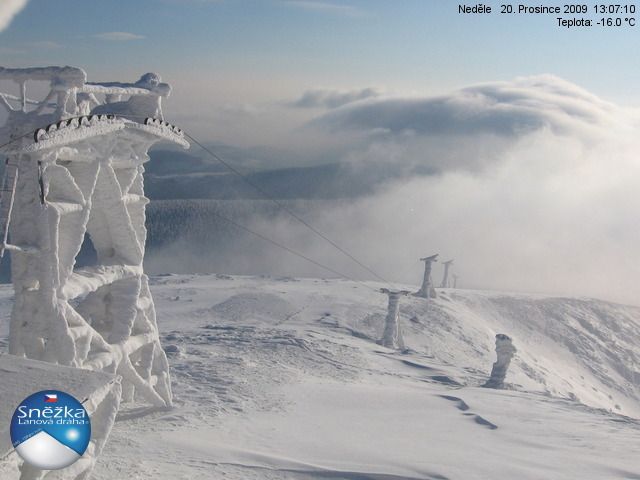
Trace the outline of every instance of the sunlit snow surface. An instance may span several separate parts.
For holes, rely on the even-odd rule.
[[[336,280],[183,275],[152,278],[152,292],[156,300],[162,341],[170,356],[177,408],[159,413],[129,406],[121,412],[94,474],[97,480],[120,478],[205,479],[543,479],[640,479],[640,405],[637,373],[640,362],[640,309],[597,301],[442,289],[434,304],[413,296],[403,299],[400,311],[404,338],[410,351],[403,354],[377,346],[386,313],[387,297],[375,291],[380,284],[364,285]],[[510,390],[498,391],[480,388],[492,368],[496,332],[509,334],[518,350],[506,380]],[[10,316],[10,288],[1,288],[2,317]]]

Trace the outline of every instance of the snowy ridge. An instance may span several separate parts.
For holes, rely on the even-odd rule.
[[[400,328],[407,348],[431,358],[438,363],[457,367],[455,382],[465,385],[481,385],[487,378],[495,358],[495,334],[502,333],[511,336],[518,351],[513,360],[506,380],[510,388],[574,400],[592,406],[640,419],[640,308],[596,300],[446,289],[439,289],[439,298],[430,301],[412,296],[403,297],[400,303]],[[386,296],[376,292],[377,284],[371,283],[371,290],[347,281],[298,280],[277,281],[272,285],[258,279],[241,279],[217,281],[209,296],[220,301],[214,307],[194,310],[196,317],[212,316],[234,323],[250,324],[270,320],[304,326],[327,325],[371,341],[382,340],[387,300]],[[257,290],[236,294],[225,287],[235,282]],[[195,283],[212,277],[192,277]],[[416,286],[405,286],[406,289],[417,290]]]
[[[151,278],[151,287],[158,306],[160,335],[171,365],[176,407],[167,413],[124,407],[98,464],[95,479],[106,480],[122,476],[184,480],[237,479],[537,479],[626,479],[640,476],[637,462],[630,449],[640,441],[638,413],[638,384],[622,380],[636,367],[639,309],[595,300],[440,289],[437,302],[406,296],[400,301],[399,322],[408,349],[405,353],[380,346],[387,309],[387,297],[375,291],[379,284],[362,285],[340,280],[194,275],[172,275]],[[482,388],[495,360],[495,333],[509,334],[518,350],[506,376],[507,391]]]
[[[512,372],[511,381],[523,389],[540,391],[549,395],[565,397],[593,406],[640,418],[640,308],[591,299],[533,296],[470,292],[451,292],[452,307],[446,308],[452,317],[473,319],[496,331],[507,331],[514,335],[519,349]],[[462,328],[471,328],[462,321]]]

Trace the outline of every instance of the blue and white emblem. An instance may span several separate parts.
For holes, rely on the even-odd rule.
[[[85,409],[79,401],[69,394],[59,391],[49,390],[35,393],[24,400],[16,409],[12,417],[10,431],[12,443],[16,451],[24,461],[32,466],[44,470],[58,470],[71,465],[81,458],[89,444],[91,436],[90,419]]]

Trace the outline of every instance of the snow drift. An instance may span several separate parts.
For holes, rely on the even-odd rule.
[[[176,408],[162,412],[130,406],[122,409],[94,473],[97,480],[109,480],[120,476],[189,479],[397,479],[568,479],[636,478],[640,473],[630,447],[640,441],[640,405],[637,379],[640,309],[591,299],[440,289],[437,300],[403,296],[400,302],[398,322],[407,350],[401,352],[378,345],[383,336],[388,300],[375,283],[363,284],[340,280],[202,275],[170,275],[151,278],[151,288],[157,304],[160,335],[171,365]],[[505,381],[506,391],[480,388],[489,377],[495,357],[495,333],[508,333],[517,349]],[[0,302],[4,318],[9,315],[11,289],[1,287]]]

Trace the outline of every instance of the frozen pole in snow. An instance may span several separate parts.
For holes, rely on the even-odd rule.
[[[389,299],[388,308],[388,312],[385,321],[385,326],[383,336],[381,343],[384,347],[395,349],[403,349],[405,348],[399,323],[399,305],[400,297],[403,296],[408,295],[410,292],[404,290],[400,291],[392,291],[382,287],[381,292],[387,294]]]
[[[432,283],[431,276],[432,264],[437,261],[438,253],[429,257],[419,259],[425,263],[425,267],[422,285],[419,291],[415,295],[420,297],[427,298],[436,298],[436,293]]]
[[[457,274],[452,274],[453,280],[453,288],[455,289],[457,288],[457,284],[459,277]]]
[[[504,334],[496,334],[496,348],[497,360],[493,365],[490,379],[482,386],[488,388],[500,389],[504,388],[504,381],[512,358],[517,350],[513,345],[510,337]]]
[[[443,263],[444,267],[444,271],[442,283],[441,282],[440,288],[448,288],[449,284],[448,275],[449,277],[449,269],[452,264],[453,264],[454,260],[452,258],[451,260],[444,262]]]

